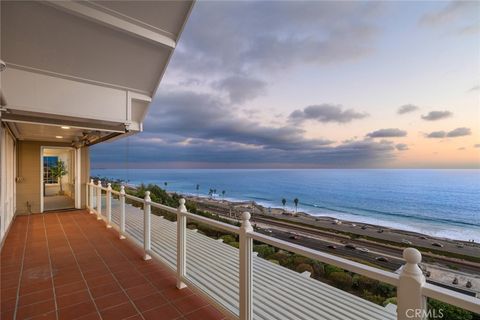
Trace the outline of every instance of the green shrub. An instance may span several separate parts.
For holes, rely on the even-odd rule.
[[[329,277],[330,274],[334,272],[343,272],[344,270],[335,266],[327,264],[324,268],[325,274],[325,276]]]
[[[236,242],[236,237],[232,235],[224,235],[219,238],[223,239],[223,242],[226,243]]]
[[[386,299],[382,304],[384,307],[391,303],[392,304],[398,305],[397,304],[397,299],[396,297],[393,297]]]
[[[237,248],[239,248],[239,242],[232,242],[228,243],[230,246]]]
[[[434,314],[438,319],[441,313],[443,315],[442,319],[455,320],[472,320],[474,315],[474,314],[466,310],[433,299],[428,299],[428,305],[433,319]]]
[[[266,244],[262,244],[260,245],[254,245],[253,249],[256,253],[257,251],[259,257],[267,259],[275,253],[275,248]]]
[[[300,273],[302,273],[306,271],[311,272],[309,273],[313,275],[314,270],[313,269],[313,268],[310,264],[302,263],[297,266],[295,270]]]
[[[329,275],[329,279],[334,283],[335,287],[340,288],[338,289],[346,290],[351,288],[353,283],[351,275],[343,271],[334,271],[336,272],[331,272]]]

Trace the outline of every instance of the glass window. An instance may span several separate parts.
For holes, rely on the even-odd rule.
[[[47,184],[57,184],[58,182],[58,178],[54,177],[52,174],[51,168],[56,166],[58,162],[58,157],[56,156],[47,156],[43,158],[44,174],[44,183]]]

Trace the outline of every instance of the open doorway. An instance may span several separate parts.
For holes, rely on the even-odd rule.
[[[67,147],[42,147],[41,155],[42,175],[41,173],[43,211],[49,211],[75,208],[75,171],[76,173],[75,149]]]

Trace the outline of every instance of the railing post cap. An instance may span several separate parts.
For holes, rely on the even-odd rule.
[[[121,185],[120,189],[120,193],[124,194],[125,192],[125,186],[123,185]]]
[[[112,188],[111,187],[111,183],[108,183],[107,185],[107,189],[111,190]]]
[[[179,204],[181,205],[185,205],[186,201],[184,198],[180,198],[179,200]]]
[[[242,213],[241,218],[243,221],[247,221],[250,220],[251,216],[252,215],[248,212],[246,211]]]
[[[149,202],[150,201],[151,201],[150,195],[150,191],[145,191],[145,195],[144,200]]]
[[[403,252],[403,256],[407,263],[412,264],[418,264],[421,262],[422,258],[420,251],[414,248],[406,248]]]
[[[92,177],[90,180],[91,185],[92,184],[94,184],[94,179]]]
[[[97,183],[98,186],[101,186],[101,180],[98,180]]]

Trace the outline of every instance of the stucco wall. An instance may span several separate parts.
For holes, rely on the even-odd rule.
[[[49,142],[25,141],[18,141],[17,157],[18,161],[17,175],[20,179],[17,183],[17,214],[23,214],[36,213],[40,212],[41,186],[41,163],[40,159],[42,146],[61,146],[70,147],[66,144]],[[88,148],[82,148],[81,189],[81,203],[82,209],[85,205],[85,182],[88,180],[83,177],[89,174],[89,161]]]

